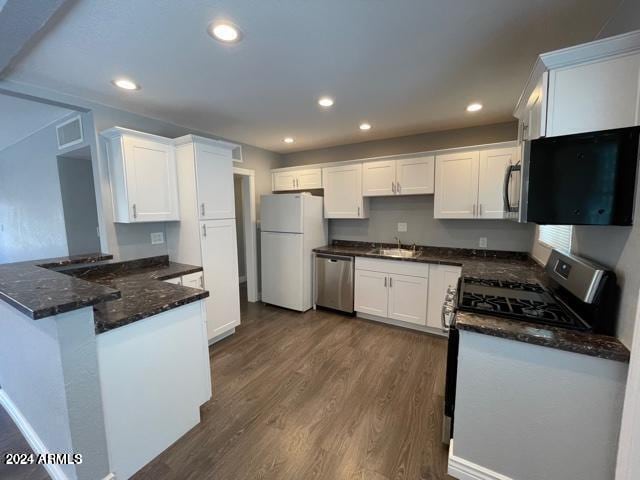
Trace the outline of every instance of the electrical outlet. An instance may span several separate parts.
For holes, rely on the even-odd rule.
[[[154,245],[159,244],[163,244],[164,242],[164,234],[165,233],[161,232],[150,233],[151,239],[151,244]]]
[[[479,240],[479,247],[482,248],[487,248],[487,237],[480,237]]]
[[[405,222],[399,222],[397,225],[397,231],[400,232],[407,232],[407,223]]]

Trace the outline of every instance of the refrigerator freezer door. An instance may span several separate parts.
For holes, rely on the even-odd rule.
[[[303,203],[301,195],[297,194],[273,194],[271,195],[263,195],[261,199],[261,231],[266,232],[276,232],[299,233],[303,233]]]
[[[261,237],[262,298],[263,302],[300,311],[306,310],[304,304],[303,289],[309,288],[309,282],[303,278],[303,235],[299,234],[267,232],[263,231]]]

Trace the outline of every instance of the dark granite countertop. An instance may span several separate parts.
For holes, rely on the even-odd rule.
[[[394,248],[396,244],[376,244],[335,240],[331,245],[314,249],[316,253],[375,258],[391,260],[462,266],[462,275],[469,276],[532,283],[550,284],[543,267],[530,258],[527,253],[432,247],[417,247],[418,255],[411,258],[400,258],[380,255],[376,251],[379,247]],[[461,330],[465,330],[587,355],[624,362],[629,361],[630,351],[615,337],[599,335],[587,332],[579,332],[487,315],[464,312],[456,312],[456,325]]]
[[[205,298],[209,295],[208,291],[162,282],[165,280],[200,271],[201,267],[170,262],[167,255],[127,261],[113,260],[111,255],[95,254],[0,265],[0,298],[35,320],[93,305],[96,333],[102,333],[153,315]]]

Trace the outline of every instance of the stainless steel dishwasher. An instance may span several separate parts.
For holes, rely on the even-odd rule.
[[[315,305],[350,313],[354,312],[354,257],[326,254],[316,254],[315,267]]]

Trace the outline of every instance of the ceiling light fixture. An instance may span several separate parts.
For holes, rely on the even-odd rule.
[[[209,25],[208,33],[215,39],[225,43],[237,43],[241,38],[241,34],[239,29],[234,25],[230,23],[226,22],[214,22]]]
[[[322,97],[318,100],[318,104],[321,106],[326,108],[334,105],[334,99],[330,97]]]
[[[365,131],[370,130],[372,128],[370,124],[365,122],[365,123],[360,124],[359,129]]]
[[[482,109],[483,107],[483,105],[479,103],[471,103],[466,107],[467,112],[476,112]]]
[[[139,90],[140,86],[131,80],[124,78],[119,78],[112,81],[113,85],[117,86],[119,88],[130,91]]]
[[[288,144],[294,143],[294,139],[291,137],[285,137],[283,141]]]

